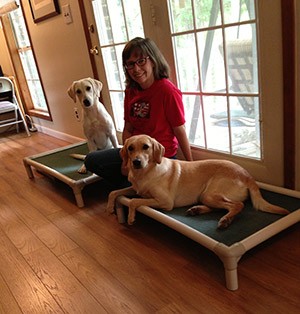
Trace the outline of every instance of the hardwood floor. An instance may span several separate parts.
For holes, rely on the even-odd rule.
[[[41,133],[33,133],[29,139],[23,134],[0,136],[0,307],[0,313],[194,313],[300,313],[300,232],[299,223],[245,254],[239,264],[239,290],[233,292],[226,290],[222,263],[213,253],[170,229],[139,214],[135,225],[131,227],[118,224],[115,216],[107,216],[104,212],[108,192],[101,181],[85,188],[83,193],[86,207],[80,210],[76,205],[71,189],[63,184],[35,172],[35,180],[29,180],[22,162],[23,157],[70,144]]]

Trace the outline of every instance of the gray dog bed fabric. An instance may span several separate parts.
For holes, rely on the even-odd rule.
[[[230,290],[238,290],[238,278],[237,269],[238,263],[244,253],[283,230],[300,221],[300,192],[290,190],[276,187],[262,183],[258,183],[265,199],[272,203],[283,207],[289,210],[290,214],[284,216],[256,211],[252,206],[251,201],[246,201],[244,210],[238,215],[227,229],[223,230],[216,229],[219,220],[225,213],[221,211],[213,212],[191,217],[184,214],[188,207],[182,208],[176,208],[169,212],[155,209],[147,206],[141,206],[136,210],[162,223],[186,236],[214,252],[220,258],[223,263],[225,271],[226,287]],[[117,200],[116,209],[119,223],[126,223],[126,219],[124,207],[129,206],[130,198],[121,195]]]

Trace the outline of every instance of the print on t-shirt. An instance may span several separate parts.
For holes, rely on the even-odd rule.
[[[150,104],[148,103],[142,102],[140,103],[136,103],[132,104],[131,109],[131,116],[137,118],[143,118],[148,119],[150,116]]]

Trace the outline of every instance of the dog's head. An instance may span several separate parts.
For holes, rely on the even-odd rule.
[[[147,167],[151,164],[160,164],[165,152],[165,148],[157,141],[149,136],[145,135],[137,135],[129,138],[125,141],[124,145],[121,150],[121,156],[124,161],[130,169],[143,169]]]
[[[83,108],[87,108],[93,105],[99,99],[102,88],[102,84],[100,81],[90,78],[86,78],[76,81],[74,81],[67,91],[69,96],[73,99],[74,103],[78,97],[78,99],[83,107]]]

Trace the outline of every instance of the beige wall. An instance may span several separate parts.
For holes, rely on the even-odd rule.
[[[58,15],[36,24],[33,21],[29,5],[29,1],[22,0],[24,10],[41,77],[52,116],[53,121],[48,121],[41,119],[34,118],[35,125],[44,132],[72,141],[78,138],[84,138],[81,123],[76,121],[74,113],[74,103],[68,96],[66,91],[73,81],[84,77],[93,76],[91,66],[78,4],[77,0],[59,1],[60,8],[67,3],[70,4],[73,19],[73,23],[69,24],[65,24],[62,13]],[[5,39],[1,28],[0,37],[0,63],[6,75],[13,75],[13,70],[9,60],[8,53],[5,48]]]

